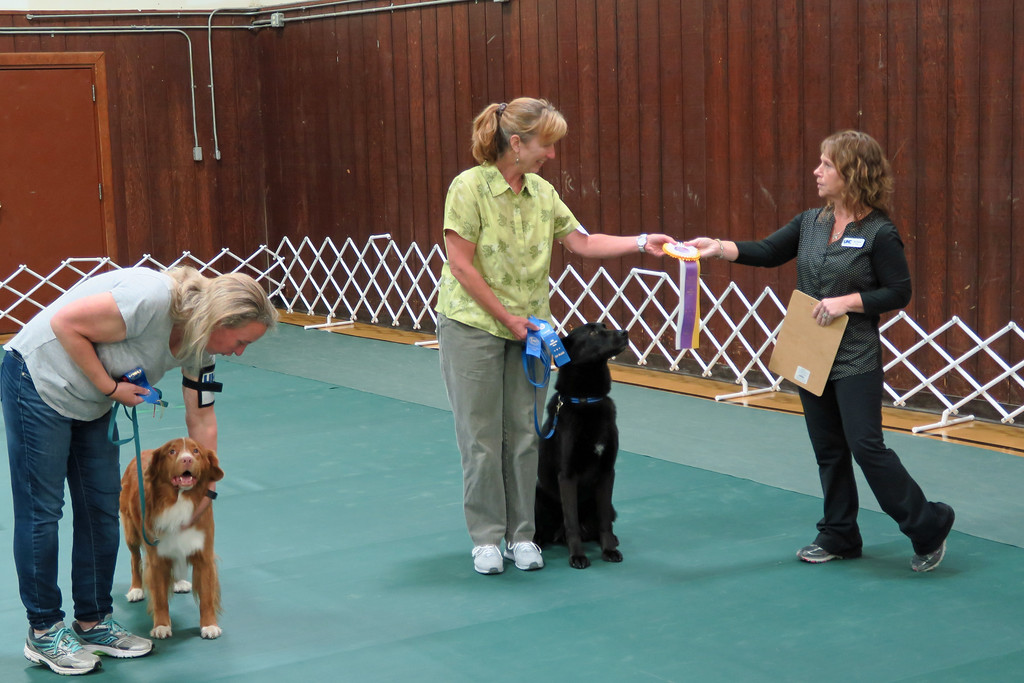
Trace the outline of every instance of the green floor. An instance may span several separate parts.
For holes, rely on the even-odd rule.
[[[483,577],[473,573],[461,506],[461,473],[435,351],[284,326],[233,361],[220,360],[217,373],[226,391],[217,401],[224,478],[216,506],[225,634],[213,642],[199,639],[197,609],[189,596],[172,599],[175,635],[142,660],[109,660],[91,679],[126,681],[698,681],[998,681],[1019,679],[1024,659],[1024,530],[1024,458],[897,434],[886,437],[931,498],[952,503],[959,513],[945,563],[931,575],[910,572],[910,544],[875,506],[865,486],[861,521],[866,543],[864,559],[813,566],[797,562],[793,552],[812,539],[820,510],[819,490],[801,418],[616,384],[622,442],[615,493],[624,562],[615,566],[598,560],[586,571],[570,569],[564,549],[549,549],[544,571]],[[5,479],[0,493],[0,681],[58,680],[21,656],[26,623],[11,558],[10,489]],[[145,633],[151,624],[142,604],[127,604],[128,561],[123,551],[115,584],[115,616],[130,628]],[[153,447],[184,432],[180,400],[160,419],[142,418],[143,447]],[[160,386],[172,396],[178,391],[169,377]],[[62,566],[64,594],[70,594],[67,566]]]

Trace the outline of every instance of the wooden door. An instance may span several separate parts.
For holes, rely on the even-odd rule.
[[[34,304],[17,302],[66,258],[113,256],[116,252],[109,166],[109,138],[106,120],[105,77],[102,53],[64,53],[56,54],[0,54],[0,286],[0,333],[13,332],[40,309]],[[32,301],[44,306],[55,298],[60,291],[45,286],[32,295]],[[79,278],[69,272],[52,278],[55,284],[65,288]],[[33,272],[12,276],[22,264]]]

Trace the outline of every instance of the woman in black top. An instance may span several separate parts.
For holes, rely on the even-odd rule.
[[[883,371],[878,327],[880,314],[907,306],[911,295],[910,275],[899,234],[888,215],[893,184],[891,169],[878,142],[863,132],[843,131],[826,138],[821,145],[821,163],[814,172],[819,196],[825,201],[825,207],[806,211],[761,241],[735,242],[703,237],[684,243],[699,250],[702,258],[715,257],[747,265],[774,267],[797,258],[797,289],[819,300],[812,312],[820,326],[830,325],[835,317],[848,314],[848,323],[822,396],[818,397],[800,387],[799,391],[808,431],[816,457],[824,496],[824,513],[814,542],[796,552],[801,561],[816,563],[861,556],[863,544],[857,522],[859,503],[852,462],[856,460],[883,511],[895,520],[912,542],[915,554],[910,565],[914,571],[931,571],[942,561],[955,512],[948,504],[929,502],[894,452],[885,446],[882,429]]]

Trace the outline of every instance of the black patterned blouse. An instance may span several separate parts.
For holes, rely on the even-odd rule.
[[[739,253],[736,263],[764,267],[774,267],[797,258],[797,289],[818,300],[860,292],[865,313],[849,313],[849,321],[828,379],[835,380],[874,370],[881,365],[881,347],[878,329],[880,315],[907,306],[911,297],[911,281],[902,241],[895,226],[883,212],[876,210],[861,220],[848,224],[841,238],[830,244],[829,240],[834,224],[834,213],[829,209],[818,208],[806,211],[796,216],[792,221],[763,240],[736,242]]]

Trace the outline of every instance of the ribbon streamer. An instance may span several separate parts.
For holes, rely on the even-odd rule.
[[[697,348],[699,344],[700,322],[700,309],[699,305],[700,293],[700,255],[698,249],[678,244],[665,244],[662,249],[669,255],[680,261],[680,278],[679,285],[680,301],[678,311],[676,349]]]
[[[569,357],[562,344],[557,334],[548,322],[531,315],[528,320],[538,327],[536,331],[528,330],[526,347],[525,351],[527,355],[542,358],[542,347],[546,347],[552,360],[556,366],[560,367],[569,361]]]
[[[548,322],[531,315],[528,320],[540,329],[528,330],[526,341],[522,356],[523,365],[527,380],[535,389],[533,410],[536,433],[544,439],[550,438],[554,432],[554,426],[557,419],[557,412],[552,424],[551,429],[546,435],[542,434],[538,415],[537,396],[537,389],[546,387],[550,374],[552,361],[559,367],[569,362],[569,357],[557,334]],[[542,367],[542,379],[538,380],[534,377],[533,366],[533,359],[540,360]]]

